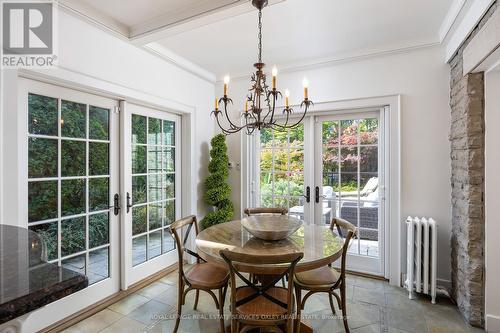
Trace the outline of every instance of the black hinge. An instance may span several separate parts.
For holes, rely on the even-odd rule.
[[[113,208],[114,214],[115,216],[119,215],[121,209],[120,204],[120,197],[118,193],[117,192],[114,196],[114,206],[113,206],[109,208]]]

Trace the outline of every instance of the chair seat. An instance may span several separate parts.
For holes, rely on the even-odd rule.
[[[217,289],[223,286],[227,283],[229,276],[229,272],[226,268],[216,265],[210,263],[194,264],[186,273],[185,271],[185,276],[188,282],[195,287],[202,287],[212,289]]]
[[[340,274],[333,268],[326,266],[320,268],[295,274],[295,281],[302,286],[331,286],[335,284],[340,278]]]
[[[280,316],[286,315],[287,309],[282,307],[263,296],[259,296],[254,299],[246,303],[236,307],[236,313],[242,316],[246,316],[252,319],[257,319],[260,317],[263,319],[273,319],[273,317],[279,319]],[[287,289],[279,287],[273,287],[266,291],[267,294],[280,301],[286,304],[287,302]],[[256,292],[250,287],[239,287],[236,292],[236,302],[243,299],[248,296],[252,295]]]

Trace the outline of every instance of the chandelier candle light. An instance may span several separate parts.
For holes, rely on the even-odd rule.
[[[278,130],[293,128],[302,122],[308,110],[314,104],[309,99],[309,83],[307,79],[303,80],[304,94],[304,99],[301,104],[302,114],[296,122],[290,122],[291,115],[294,111],[289,105],[290,90],[285,90],[285,105],[283,109],[283,116],[277,117],[275,113],[277,101],[283,97],[281,93],[277,88],[277,78],[278,70],[275,65],[272,69],[272,87],[270,88],[266,81],[266,75],[263,71],[265,65],[262,61],[262,9],[267,6],[269,0],[253,0],[251,4],[258,9],[258,62],[254,64],[256,71],[251,77],[251,87],[245,102],[245,108],[242,116],[244,119],[244,124],[240,126],[236,125],[228,116],[228,105],[234,103],[228,96],[228,88],[230,80],[229,76],[224,76],[224,93],[223,97],[215,100],[215,110],[212,111],[216,119],[218,125],[224,134],[232,134],[245,130],[249,136],[256,130],[267,128]],[[230,125],[227,127],[223,127],[220,120],[225,118]]]

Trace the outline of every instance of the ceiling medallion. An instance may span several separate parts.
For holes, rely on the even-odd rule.
[[[234,102],[228,96],[229,75],[224,78],[224,94],[222,98],[215,100],[215,110],[212,111],[216,119],[218,125],[224,134],[232,134],[245,130],[249,136],[256,130],[267,128],[278,130],[282,130],[295,127],[302,122],[309,108],[313,105],[312,101],[308,99],[308,82],[305,78],[303,82],[304,90],[304,99],[299,107],[304,110],[300,117],[296,118],[291,116],[294,111],[289,105],[289,91],[285,90],[285,104],[283,110],[283,115],[279,116],[275,115],[276,104],[278,100],[283,98],[282,94],[277,88],[277,67],[272,68],[272,87],[270,88],[266,81],[266,75],[263,71],[265,65],[262,61],[262,9],[268,4],[268,0],[253,0],[252,3],[258,10],[258,62],[254,64],[256,71],[251,77],[251,87],[245,102],[245,110],[242,116],[244,120],[241,126],[236,125],[229,117],[227,107]],[[229,125],[226,127],[222,126],[221,121],[225,117]]]

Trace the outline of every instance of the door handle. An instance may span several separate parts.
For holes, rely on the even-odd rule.
[[[306,188],[306,194],[301,196],[305,198],[307,203],[310,203],[310,188],[308,185]]]
[[[318,203],[319,203],[320,199],[319,190],[319,186],[316,186],[315,189],[315,202]]]
[[[113,208],[113,212],[115,216],[119,215],[119,213],[121,209],[120,202],[120,198],[118,193],[117,192],[114,196],[114,205],[108,208]]]
[[[127,192],[126,197],[126,202],[127,200],[126,207],[126,212],[128,213],[130,212],[130,208],[132,207],[131,201],[131,197],[129,192]]]

